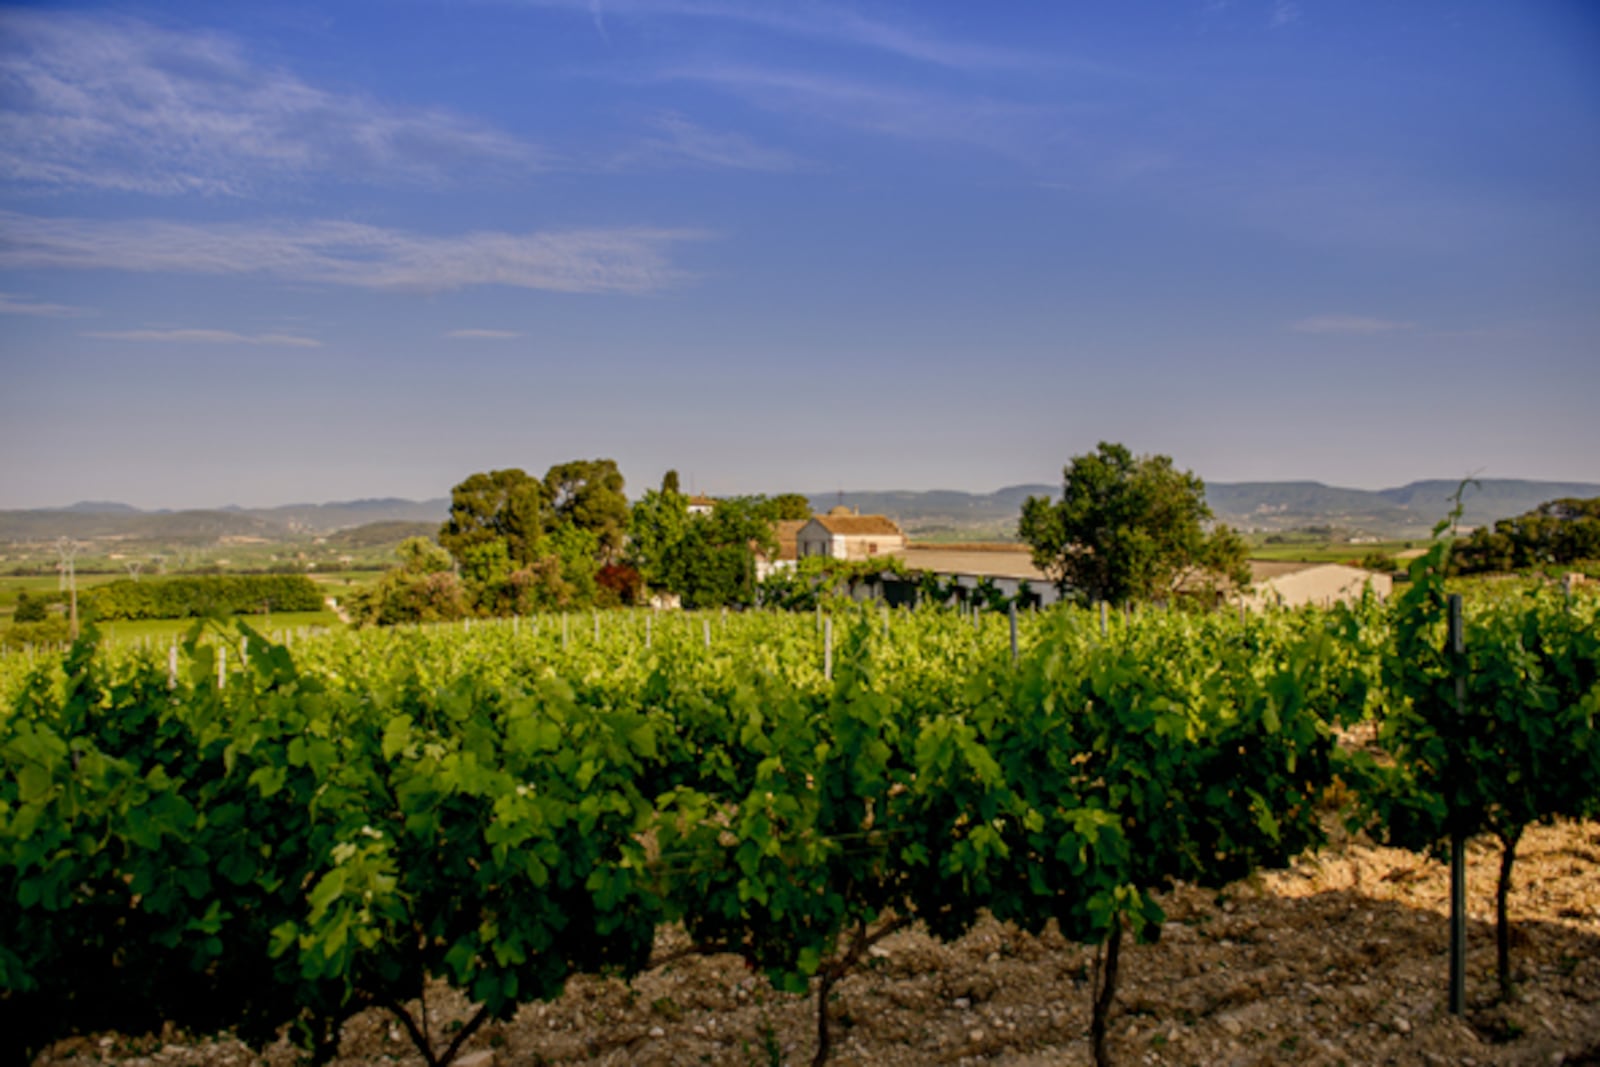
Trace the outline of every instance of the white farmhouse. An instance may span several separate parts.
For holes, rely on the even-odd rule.
[[[885,516],[856,514],[843,507],[836,507],[827,514],[813,517],[802,526],[795,537],[798,557],[820,556],[853,561],[903,553],[907,539],[899,526]]]

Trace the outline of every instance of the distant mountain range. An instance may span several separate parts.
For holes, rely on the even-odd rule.
[[[1388,537],[1425,537],[1436,523],[1449,514],[1459,482],[1452,480],[1423,480],[1395,488],[1372,491],[1328,487],[1315,482],[1223,483],[1207,487],[1207,500],[1219,519],[1242,529],[1281,530],[1327,525],[1343,531]],[[1467,527],[1488,526],[1501,519],[1520,515],[1547,501],[1566,497],[1591,498],[1600,496],[1600,483],[1552,482],[1511,479],[1482,479],[1464,490],[1461,524]]]
[[[385,498],[261,508],[227,507],[213,510],[145,511],[117,502],[88,501],[57,509],[0,511],[0,542],[41,542],[64,536],[85,540],[155,541],[179,544],[207,544],[229,536],[287,540],[326,536],[376,524],[440,524],[449,515],[446,497],[419,501]],[[1449,511],[1456,481],[1429,480],[1377,491],[1333,487],[1314,482],[1211,483],[1206,496],[1218,519],[1243,530],[1264,531],[1325,528],[1343,535],[1394,538],[1422,537]],[[977,540],[1012,537],[1025,498],[1058,495],[1059,485],[1016,485],[985,494],[949,490],[816,493],[808,497],[819,512],[840,504],[864,513],[889,515],[916,538]],[[1478,526],[1523,513],[1547,501],[1563,497],[1600,498],[1600,483],[1486,479],[1466,491],[1463,526]]]
[[[107,502],[81,502],[62,509],[16,510],[0,511],[0,541],[35,542],[66,536],[84,540],[110,539],[191,544],[211,544],[225,537],[256,537],[268,540],[290,540],[315,537],[377,523],[442,523],[448,514],[449,500],[441,498],[419,501],[385,498],[321,504],[295,504],[269,508],[243,508],[235,506],[207,510],[143,511],[124,504]]]
[[[1449,512],[1457,481],[1427,479],[1396,488],[1373,491],[1333,487],[1316,482],[1208,483],[1207,500],[1218,520],[1245,531],[1279,531],[1325,527],[1344,535],[1395,538],[1423,537]],[[896,519],[914,537],[936,538],[1013,536],[1024,499],[1030,496],[1059,496],[1060,486],[1037,484],[1006,487],[988,495],[949,491],[917,492],[850,492],[814,495],[809,499],[818,511],[840,504],[869,514],[884,514]],[[1484,479],[1465,493],[1462,526],[1478,526],[1521,514],[1547,501],[1564,497],[1600,497],[1600,483],[1555,482],[1512,479]]]

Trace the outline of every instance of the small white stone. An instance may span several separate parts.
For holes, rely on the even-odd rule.
[[[968,1035],[971,1042],[975,1043],[979,1043],[983,1041],[986,1035],[984,1029],[972,1029]]]
[[[1401,1016],[1395,1019],[1394,1025],[1396,1030],[1403,1034],[1409,1033],[1413,1027],[1405,1017]]]
[[[953,1006],[958,1010],[966,1010],[970,1009],[972,1001],[968,997],[958,997],[953,1002]]]
[[[648,1032],[649,1036],[653,1038],[660,1038],[665,1036],[665,1030],[659,1026],[653,1026]]]

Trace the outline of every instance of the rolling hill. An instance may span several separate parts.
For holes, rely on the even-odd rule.
[[[232,537],[273,541],[307,540],[384,523],[355,537],[364,544],[379,534],[424,532],[445,521],[450,503],[444,497],[419,501],[385,498],[274,507],[145,512],[116,502],[84,502],[57,509],[0,511],[0,542],[39,543],[66,536],[85,541],[133,541],[201,545]],[[1246,531],[1283,531],[1311,528],[1326,529],[1348,537],[1425,538],[1434,523],[1447,514],[1457,481],[1427,480],[1383,490],[1342,488],[1311,481],[1210,483],[1206,496],[1218,519]],[[867,514],[884,514],[898,521],[915,539],[952,541],[1014,538],[1017,519],[1027,496],[1055,496],[1060,487],[1025,483],[982,494],[952,490],[821,493],[808,496],[819,512],[840,504]],[[1485,478],[1465,494],[1463,526],[1487,525],[1561,497],[1600,497],[1600,483]]]

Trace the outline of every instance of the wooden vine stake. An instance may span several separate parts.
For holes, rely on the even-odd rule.
[[[832,681],[833,622],[831,615],[824,620],[824,672],[825,680]]]
[[[1450,833],[1450,883],[1449,1012],[1460,1017],[1465,1011],[1466,904],[1465,867],[1466,838],[1459,825],[1456,813],[1451,811],[1452,826]],[[1462,598],[1460,594],[1451,594],[1448,599],[1449,642],[1455,677],[1456,710],[1458,717],[1465,718],[1464,636],[1462,617]],[[1450,767],[1451,776],[1460,773],[1459,768]]]

